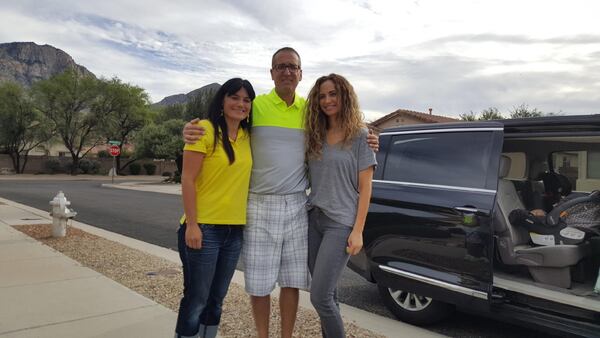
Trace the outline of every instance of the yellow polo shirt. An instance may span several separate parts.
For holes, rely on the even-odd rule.
[[[304,119],[306,102],[304,98],[296,94],[294,98],[294,102],[289,106],[278,95],[273,88],[270,93],[257,96],[253,102],[252,115],[252,127],[261,127],[268,126],[304,130]]]
[[[235,156],[235,160],[230,166],[229,159],[219,139],[214,153],[213,148],[215,130],[209,120],[202,120],[197,123],[205,129],[205,134],[194,144],[185,144],[184,150],[204,153],[205,155],[201,169],[195,181],[197,213],[197,222],[205,224],[227,224],[242,225],[246,223],[246,209],[252,163],[252,157],[250,143],[250,135],[240,127],[236,141],[230,140]],[[185,220],[185,214],[181,219],[182,224]]]

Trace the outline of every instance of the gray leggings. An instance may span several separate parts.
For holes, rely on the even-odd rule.
[[[338,280],[349,258],[346,250],[348,238],[352,230],[351,226],[340,224],[327,217],[321,210],[315,207],[309,212],[309,230],[308,235],[309,257],[309,267],[312,277],[310,292],[310,299],[320,318],[323,336],[327,338],[345,338],[345,332],[336,297],[336,288]]]

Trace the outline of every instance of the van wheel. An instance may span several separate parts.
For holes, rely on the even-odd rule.
[[[413,293],[393,288],[390,288],[378,285],[379,292],[385,304],[396,317],[402,321],[417,325],[425,325],[437,322],[445,318],[453,312],[454,306]]]

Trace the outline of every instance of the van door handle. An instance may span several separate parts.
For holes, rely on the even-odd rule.
[[[475,214],[479,212],[480,211],[476,208],[470,207],[455,207],[454,209],[462,212],[466,212]]]

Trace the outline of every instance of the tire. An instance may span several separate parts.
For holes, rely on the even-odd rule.
[[[441,321],[450,315],[454,310],[454,306],[449,304],[434,300],[428,297],[421,296],[416,294],[392,288],[385,287],[378,284],[379,293],[386,307],[401,321],[416,325],[429,325]]]

